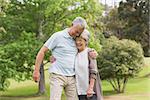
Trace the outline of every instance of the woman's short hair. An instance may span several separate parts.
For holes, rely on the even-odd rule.
[[[90,38],[90,32],[86,29],[84,29],[84,30],[81,34],[80,36],[88,42]]]

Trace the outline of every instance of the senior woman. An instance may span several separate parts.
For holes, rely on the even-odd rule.
[[[79,100],[103,100],[102,95],[101,86],[100,81],[101,81],[97,70],[97,66],[96,59],[94,59],[89,56],[89,51],[90,53],[91,49],[87,47],[87,45],[89,40],[90,32],[85,29],[81,35],[75,39],[77,50],[78,48],[78,53],[76,57],[75,64],[75,72],[76,80],[76,84],[78,95]]]

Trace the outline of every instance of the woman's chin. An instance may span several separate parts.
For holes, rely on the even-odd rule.
[[[78,49],[77,47],[78,51],[81,51],[81,48],[78,47]]]

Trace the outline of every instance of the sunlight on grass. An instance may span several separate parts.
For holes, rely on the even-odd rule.
[[[150,57],[146,57],[144,58],[145,64],[146,67],[150,67]]]

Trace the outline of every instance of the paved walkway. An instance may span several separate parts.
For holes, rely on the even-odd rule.
[[[150,100],[150,93],[145,93],[147,94],[136,94],[124,96],[120,95],[109,96],[105,96],[104,99],[105,100]]]

